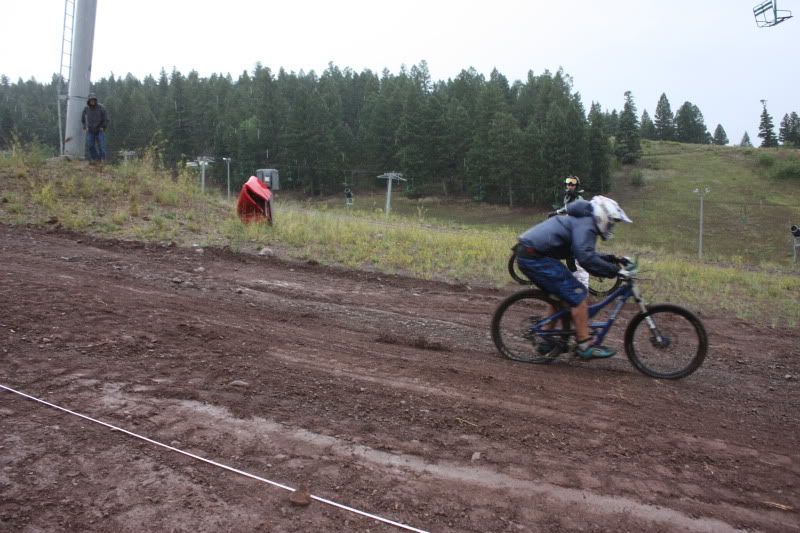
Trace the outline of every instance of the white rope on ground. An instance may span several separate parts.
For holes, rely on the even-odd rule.
[[[232,472],[248,477],[291,492],[297,490],[290,487],[208,459],[159,442],[132,432],[51,403],[0,384],[0,388],[64,412],[107,427],[114,431],[118,431],[147,442]],[[419,533],[429,533],[429,532],[356,509],[344,505],[327,499],[310,494],[310,498],[325,504],[391,525],[402,529]]]

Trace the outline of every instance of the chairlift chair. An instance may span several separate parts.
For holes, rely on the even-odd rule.
[[[777,0],[765,0],[753,8],[753,11],[757,26],[761,28],[774,26],[792,17],[791,11],[787,10],[778,10],[777,5]]]

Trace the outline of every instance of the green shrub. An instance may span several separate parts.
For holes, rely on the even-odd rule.
[[[778,161],[770,171],[770,177],[776,179],[791,179],[800,180],[800,159],[785,159],[787,160]]]
[[[775,162],[775,158],[772,154],[764,153],[759,155],[758,160],[758,165],[765,168],[770,168],[774,166]]]
[[[634,170],[631,174],[630,178],[630,182],[632,186],[640,187],[644,185],[645,181],[643,173],[641,170]]]

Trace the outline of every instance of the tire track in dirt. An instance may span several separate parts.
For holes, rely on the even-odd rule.
[[[672,530],[706,525],[774,531],[796,530],[800,460],[793,444],[800,434],[798,387],[782,374],[798,372],[798,332],[777,331],[706,317],[715,349],[704,368],[687,380],[669,384],[643,378],[622,359],[584,365],[567,361],[544,367],[516,364],[497,357],[487,334],[492,309],[506,292],[232,255],[110,242],[76,243],[72,237],[0,226],[0,348],[0,379],[49,397],[84,402],[97,412],[214,453],[218,451],[264,473],[279,472],[287,479],[300,476],[326,491],[439,531],[571,530],[575,529]],[[2,414],[8,433],[4,446],[32,446],[43,460],[21,459],[0,450],[8,474],[0,479],[0,492],[14,491],[14,504],[0,509],[0,520],[18,527],[33,523],[44,499],[71,518],[74,529],[93,530],[91,511],[46,498],[25,500],[20,489],[36,487],[23,475],[29,465],[59,465],[57,453],[70,453],[69,440],[50,448],[14,408]],[[183,475],[184,463],[148,454],[151,466],[166,460],[173,488],[242,518],[220,522],[229,529],[258,528],[236,499],[255,504],[245,483],[222,489],[211,473],[192,471],[200,485]],[[138,516],[169,530],[169,507],[179,505],[152,483],[142,490],[123,484],[139,498],[136,509],[119,505],[124,492],[107,495],[110,516]],[[282,530],[330,529],[338,518],[314,512],[302,517],[279,512]],[[93,404],[100,393],[121,398],[132,406],[115,414],[112,405]],[[267,449],[254,437],[263,418],[278,443]],[[101,436],[94,449],[120,447],[118,440]],[[123,444],[119,456],[149,453]],[[147,509],[147,489],[161,501]],[[120,469],[104,462],[99,468],[122,475]],[[94,495],[88,489],[76,493],[79,502]],[[98,478],[86,462],[80,474]],[[367,530],[371,525],[361,522],[348,529]],[[113,395],[106,388],[113,382],[120,387]],[[222,415],[205,419],[203,409]]]

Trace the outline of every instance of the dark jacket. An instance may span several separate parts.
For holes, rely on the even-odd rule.
[[[555,211],[556,214],[561,215],[566,214],[567,210],[567,206],[571,203],[577,200],[582,200],[583,198],[582,196],[583,190],[575,191],[571,193],[568,190],[565,194],[563,201],[563,206]]]
[[[87,105],[85,107],[82,114],[81,121],[83,128],[92,133],[96,133],[101,129],[106,130],[108,126],[108,116],[104,107],[99,102],[98,101],[94,107]],[[96,100],[91,94],[89,100],[93,98]]]
[[[599,234],[592,215],[592,205],[586,200],[576,200],[567,206],[567,216],[560,216],[552,217],[534,226],[519,236],[519,242],[522,246],[534,249],[538,254],[557,259],[575,258],[583,268],[593,275],[601,277],[615,277],[620,267],[605,260],[595,250],[596,241]]]

